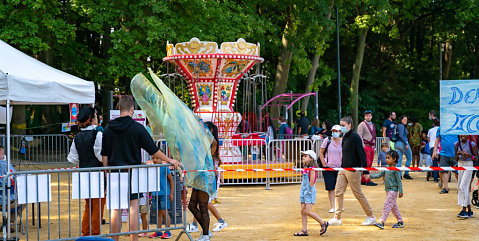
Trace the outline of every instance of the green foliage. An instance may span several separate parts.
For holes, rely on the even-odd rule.
[[[240,0],[236,1],[228,0],[149,0],[127,1],[83,0],[49,1],[27,0],[5,0],[0,3],[0,39],[37,58],[67,72],[93,81],[106,89],[118,88],[123,92],[129,92],[129,82],[136,73],[145,72],[147,67],[151,67],[159,73],[167,73],[167,66],[161,59],[166,56],[166,44],[188,41],[193,37],[208,41],[225,42],[244,38],[247,42],[261,43],[261,56],[266,59],[261,69],[268,78],[267,88],[269,95],[272,90],[283,34],[293,43],[291,47],[293,54],[287,90],[298,93],[304,91],[313,56],[321,56],[318,70],[311,89],[319,91],[321,119],[337,120],[336,28],[335,7],[339,7],[340,21],[341,76],[343,115],[350,113],[349,100],[351,95],[349,89],[359,29],[369,28],[359,86],[359,114],[365,109],[373,110],[378,125],[383,120],[387,112],[393,110],[401,114],[416,116],[427,127],[427,112],[431,109],[438,109],[439,47],[442,42],[452,44],[452,59],[450,63],[449,79],[479,79],[479,2],[471,0],[445,1],[413,0],[366,0],[334,1],[331,20],[327,18],[332,6],[331,0]],[[314,114],[313,101],[309,101],[309,116]],[[182,85],[175,85],[174,89],[180,91]]]

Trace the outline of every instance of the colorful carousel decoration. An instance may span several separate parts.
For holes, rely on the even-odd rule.
[[[258,74],[248,74],[254,66],[265,61],[260,56],[260,44],[247,43],[244,39],[240,38],[235,42],[224,42],[220,46],[215,42],[201,41],[197,38],[193,38],[188,42],[174,44],[167,43],[167,56],[162,60],[174,66],[176,73],[169,73],[163,76],[167,79],[173,76],[173,80],[177,80],[178,73],[185,79],[191,97],[193,110],[204,122],[210,121],[217,125],[220,139],[227,140],[238,138],[237,129],[244,117],[251,123],[253,119],[259,119],[255,116],[251,117],[249,113],[257,113],[256,106],[256,86],[259,82],[261,86],[262,104],[266,99],[265,93],[266,80],[265,76]],[[258,143],[242,141],[241,139],[234,141],[224,141],[220,147],[220,157],[226,165],[225,169],[245,168],[245,161],[248,157],[243,143],[250,143],[247,145],[258,145]],[[243,117],[240,113],[235,111],[235,104],[241,80],[245,80],[243,92],[243,111],[249,116]],[[240,178],[237,173],[225,172],[225,178]],[[248,168],[266,168],[266,163],[259,163],[254,166],[248,165]],[[254,138],[259,138],[257,134],[253,134]],[[253,139],[249,136],[243,139]],[[253,127],[251,131],[256,131]],[[254,126],[258,126],[256,122]]]

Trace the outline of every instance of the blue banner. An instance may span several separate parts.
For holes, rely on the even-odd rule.
[[[440,116],[441,134],[462,135],[479,135],[479,80],[442,80],[440,83]]]

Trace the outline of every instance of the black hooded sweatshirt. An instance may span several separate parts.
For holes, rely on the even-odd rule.
[[[363,145],[363,142],[360,136],[359,136],[355,131],[351,130],[345,134],[342,141],[342,161],[341,168],[362,167],[367,167],[367,161],[366,156]],[[364,171],[368,174],[369,172]]]
[[[148,132],[142,125],[136,122],[129,116],[123,116],[125,117],[120,117],[113,120],[107,125],[103,133],[102,147],[101,156],[108,156],[108,166],[116,166],[139,165],[141,164],[141,149],[143,149],[151,155],[155,154],[159,149],[155,144]]]

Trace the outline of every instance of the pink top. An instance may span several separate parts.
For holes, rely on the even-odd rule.
[[[301,173],[303,174],[307,174],[309,177],[310,173],[310,170],[302,170]],[[316,183],[318,175],[318,173],[316,170],[315,175],[316,173],[314,180],[313,184],[314,183]]]
[[[341,138],[339,144],[336,144],[334,140],[332,140],[328,148],[327,153],[325,153],[325,162],[329,168],[337,168],[341,167],[342,159],[342,140]],[[329,138],[325,138],[322,143],[321,148],[326,148],[327,143]]]

